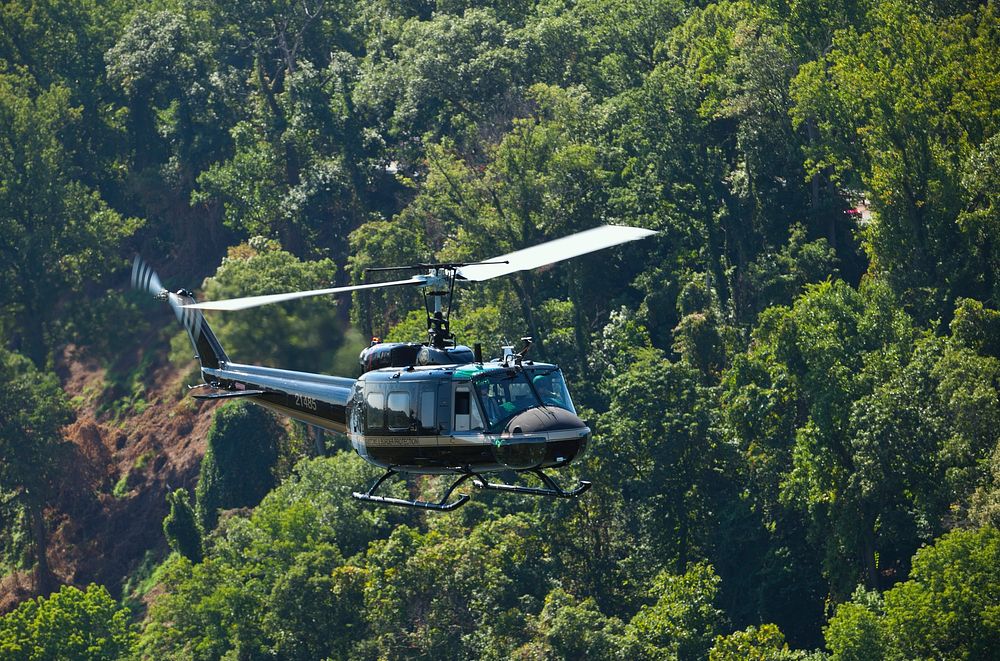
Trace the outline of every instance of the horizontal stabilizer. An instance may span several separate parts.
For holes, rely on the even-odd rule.
[[[231,391],[225,390],[202,394],[197,394],[191,395],[196,399],[203,400],[207,400],[242,397],[265,394],[265,391],[261,390],[243,390]]]

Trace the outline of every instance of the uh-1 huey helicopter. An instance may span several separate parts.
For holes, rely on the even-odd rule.
[[[169,304],[194,345],[204,381],[193,396],[198,399],[244,398],[287,416],[331,431],[346,433],[359,456],[387,471],[365,492],[353,492],[353,498],[368,502],[442,511],[454,510],[469,500],[466,494],[448,502],[455,489],[469,478],[480,489],[575,499],[591,486],[584,481],[570,491],[563,490],[544,470],[564,467],[583,456],[592,435],[588,426],[577,416],[559,366],[528,360],[529,337],[520,352],[505,346],[503,356],[486,362],[478,343],[473,349],[457,344],[449,326],[455,283],[480,281],[535,268],[649,236],[655,232],[635,227],[606,225],[480,262],[424,264],[372,270],[421,271],[408,279],[199,303],[189,290],[167,291],[153,270],[137,255],[133,263],[132,285]],[[357,379],[241,364],[231,361],[205,319],[201,310],[233,311],[313,296],[398,286],[415,286],[423,289],[429,335],[426,343],[381,343],[376,340],[360,353],[363,374]],[[375,494],[386,480],[398,474],[451,474],[457,477],[437,502],[393,498]],[[483,475],[509,470],[531,473],[542,482],[541,488],[490,482]]]

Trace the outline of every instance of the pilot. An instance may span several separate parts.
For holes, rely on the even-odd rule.
[[[534,386],[542,400],[543,404],[552,406],[565,407],[561,397],[554,388],[551,377],[547,375],[536,375],[532,381]]]

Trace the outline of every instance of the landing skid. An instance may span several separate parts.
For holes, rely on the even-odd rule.
[[[452,511],[465,504],[469,499],[468,495],[462,494],[454,501],[450,503],[448,501],[455,489],[471,477],[475,486],[480,489],[539,496],[566,498],[577,498],[593,486],[590,481],[581,481],[575,489],[567,491],[558,486],[551,476],[547,475],[540,469],[533,469],[526,471],[538,477],[545,487],[531,487],[501,483],[490,483],[481,476],[470,472],[461,474],[445,492],[438,502],[411,500],[375,495],[375,493],[384,482],[391,477],[398,474],[397,470],[389,469],[365,493],[357,492],[352,493],[353,498],[368,502],[437,511]]]
[[[551,476],[547,475],[540,469],[525,471],[537,476],[545,484],[544,488],[520,486],[502,483],[498,484],[489,483],[479,476],[473,480],[476,488],[531,495],[565,498],[577,498],[588,490],[593,485],[588,481],[581,481],[578,487],[571,491],[567,491],[558,486]]]

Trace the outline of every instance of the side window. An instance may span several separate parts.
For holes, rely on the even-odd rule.
[[[365,407],[364,398],[360,385],[355,390],[350,400],[348,407],[348,420],[351,433],[362,433],[364,425]]]
[[[386,404],[386,422],[390,430],[399,431],[409,430],[415,421],[411,419],[410,402],[409,392],[403,391],[389,392]]]
[[[425,429],[430,430],[436,430],[436,390],[432,389],[423,389],[420,395],[420,426]]]
[[[470,428],[470,399],[471,395],[468,387],[463,386],[455,389],[454,400],[454,424],[453,429],[456,431],[468,431]]]
[[[461,386],[455,390],[454,427],[455,431],[460,431],[483,430],[484,426],[481,414],[478,406],[467,386]]]
[[[455,415],[469,415],[470,411],[470,394],[468,390],[458,390],[455,394]]]
[[[368,429],[380,429],[385,427],[384,410],[384,397],[382,393],[378,392],[369,392],[366,397],[366,425]]]

